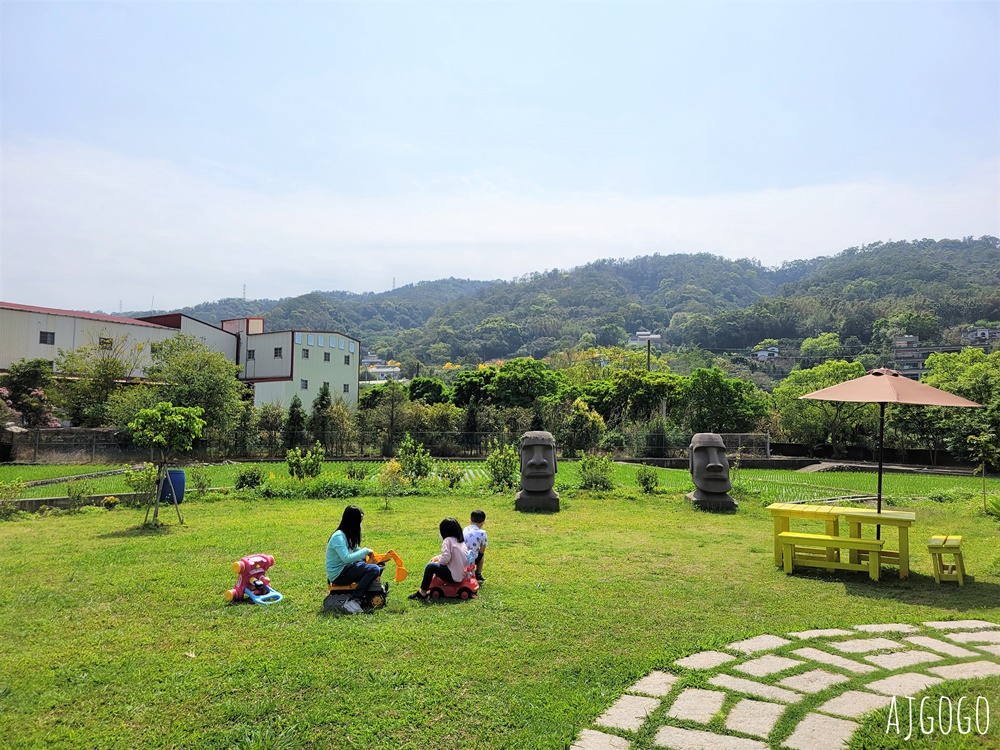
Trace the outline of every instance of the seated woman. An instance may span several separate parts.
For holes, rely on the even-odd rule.
[[[375,579],[379,577],[381,569],[378,565],[364,562],[371,549],[360,547],[361,535],[361,526],[364,513],[358,506],[350,505],[345,508],[340,524],[328,541],[325,565],[329,584],[344,585],[358,582],[357,586],[344,604],[342,609],[351,614],[357,614],[363,612],[361,604],[364,594]]]
[[[433,558],[425,567],[423,578],[419,589],[407,598],[415,600],[426,600],[430,597],[429,590],[430,584],[434,574],[449,583],[458,583],[464,580],[468,554],[461,525],[455,518],[446,518],[440,524],[439,528],[442,541],[441,553]]]

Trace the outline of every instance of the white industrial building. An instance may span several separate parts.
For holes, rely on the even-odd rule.
[[[285,409],[297,394],[307,409],[326,382],[334,398],[340,397],[349,404],[357,404],[360,341],[336,331],[290,331],[264,332],[263,318],[228,319],[217,327],[179,313],[156,315],[135,319],[103,314],[47,308],[0,301],[0,372],[7,370],[12,363],[25,359],[41,358],[52,363],[55,373],[60,349],[67,351],[89,344],[111,348],[113,342],[128,337],[131,342],[145,345],[134,377],[141,378],[150,362],[150,351],[158,344],[180,333],[190,334],[241,367],[241,379],[254,387],[254,404],[277,403]]]

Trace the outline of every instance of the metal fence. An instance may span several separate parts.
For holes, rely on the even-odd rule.
[[[0,460],[34,463],[118,463],[155,460],[155,450],[133,446],[126,432],[109,429],[57,428],[6,430],[0,433]],[[287,449],[298,446],[304,449],[316,444],[316,436],[309,432],[287,435],[279,431],[234,431],[227,434],[210,433],[196,443],[190,458],[203,460],[240,459],[284,459]],[[638,458],[674,458],[687,456],[691,434],[650,431],[608,432],[600,445],[593,448],[621,457]],[[434,457],[483,458],[494,444],[516,444],[523,433],[506,431],[476,432],[449,431],[445,432],[414,432],[408,433]],[[331,432],[319,437],[328,458],[382,457],[396,454],[404,433],[370,432],[346,433]],[[730,456],[770,458],[770,436],[765,433],[722,434]]]

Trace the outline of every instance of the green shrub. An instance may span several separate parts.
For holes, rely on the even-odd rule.
[[[627,445],[627,439],[625,435],[616,431],[610,431],[605,434],[600,443],[601,450],[610,452],[615,451],[624,451]]]
[[[413,439],[408,432],[401,442],[396,459],[399,463],[404,477],[414,484],[430,475],[434,463],[429,453],[424,446]]]
[[[130,505],[140,505],[147,500],[153,497],[157,487],[158,469],[154,464],[146,462],[141,469],[128,469],[124,471],[123,480],[133,493],[137,493],[139,497],[133,499]]]
[[[83,481],[73,481],[67,483],[66,488],[69,504],[69,511],[78,511],[88,502],[89,498],[93,493],[93,487],[89,482]]]
[[[614,488],[612,477],[614,463],[609,456],[590,455],[584,454],[579,463],[579,472],[581,479],[581,487],[585,489],[610,490]]]
[[[115,496],[105,496],[102,501],[102,506],[107,510],[113,510],[119,506],[121,502],[119,498]]]
[[[929,495],[929,499],[935,502],[953,502],[971,500],[974,496],[970,490],[960,487],[953,487],[946,490],[942,490]]]
[[[360,489],[357,484],[346,480],[339,479],[329,475],[324,475],[307,481],[304,494],[308,497],[317,499],[328,498],[348,498],[360,495]]]
[[[367,476],[367,470],[368,468],[364,462],[351,462],[347,464],[346,473],[347,479],[354,481],[364,481]]]
[[[994,497],[987,500],[985,506],[985,512],[989,515],[999,520],[1000,520],[1000,497]]]
[[[300,480],[319,476],[322,468],[322,463],[325,458],[325,451],[319,441],[316,441],[313,447],[304,453],[297,447],[287,451],[286,458],[289,474],[293,477]]]
[[[0,481],[0,501],[7,501],[19,499],[24,490],[25,486],[23,482],[19,478],[9,481]]]
[[[210,487],[211,483],[211,475],[205,467],[193,467],[188,470],[187,475],[191,485],[200,495],[204,496]]]
[[[489,449],[484,464],[490,489],[496,492],[500,492],[512,489],[519,485],[520,465],[518,450],[511,444],[504,445],[495,439],[492,439],[489,444]]]
[[[254,490],[250,493],[240,495],[247,498],[259,497],[268,498],[291,498],[300,495],[302,492],[301,482],[290,478],[277,478],[275,479],[269,479],[262,484],[254,488],[248,488]]]
[[[454,489],[458,487],[465,475],[466,469],[456,462],[438,462],[435,473],[450,489]]]
[[[248,465],[240,468],[235,479],[235,489],[253,489],[261,487],[265,481],[265,474],[262,467],[254,465]]]
[[[655,492],[659,484],[659,473],[653,468],[646,465],[640,465],[637,470],[636,477],[638,483],[643,493],[647,494],[651,494]]]
[[[19,515],[19,508],[14,501],[5,499],[0,499],[0,521],[11,521]]]

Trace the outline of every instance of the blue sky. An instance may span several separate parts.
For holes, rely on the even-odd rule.
[[[108,311],[174,308],[239,295],[275,298],[322,290],[375,291],[440,277],[503,278],[610,257],[694,251],[757,259],[769,266],[887,239],[941,238],[1000,233],[1000,2],[554,2],[64,2],[0,0],[0,298],[21,303]]]

